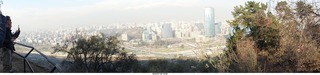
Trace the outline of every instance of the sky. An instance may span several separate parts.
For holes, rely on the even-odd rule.
[[[21,30],[29,31],[55,29],[61,27],[74,27],[88,25],[104,25],[118,23],[145,23],[162,22],[175,20],[176,21],[204,21],[204,8],[209,7],[214,8],[215,12],[215,16],[216,22],[224,22],[232,19],[231,13],[234,7],[240,5],[244,5],[247,0],[2,0],[1,10],[3,14],[11,16],[13,26],[13,30],[17,29],[17,25],[20,25]],[[257,2],[261,2],[265,3],[269,0],[256,0]]]

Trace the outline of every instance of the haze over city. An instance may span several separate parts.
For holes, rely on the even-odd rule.
[[[173,21],[171,20],[180,21],[203,21],[204,17],[204,7],[211,7],[215,8],[216,22],[223,22],[232,19],[231,11],[232,11],[234,6],[239,5],[243,5],[247,0],[3,0],[3,4],[1,7],[2,11],[4,14],[12,16],[13,28],[15,29],[18,27],[14,25],[19,25],[23,31],[40,30],[55,29],[59,27],[74,27],[86,25],[105,25],[115,23],[145,23],[156,22]],[[267,0],[257,0],[260,2],[267,2]]]
[[[243,73],[252,72],[257,73],[294,72],[320,72],[320,0],[211,0],[23,0],[0,0],[1,7],[0,22],[0,40],[1,44],[0,53],[2,61],[0,63],[0,72],[33,72],[40,73],[44,72],[67,73],[116,73],[120,72],[133,73],[155,73],[152,75],[167,75],[167,73],[235,73]]]

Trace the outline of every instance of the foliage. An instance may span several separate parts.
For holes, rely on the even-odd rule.
[[[79,70],[73,72],[320,72],[320,48],[319,50],[320,43],[320,14],[317,2],[308,3],[307,1],[300,1],[289,3],[285,1],[279,2],[275,8],[275,12],[273,13],[269,10],[267,4],[254,2],[255,1],[248,1],[244,6],[240,5],[235,7],[232,13],[234,19],[229,21],[228,22],[234,30],[227,40],[227,44],[223,54],[214,57],[210,56],[205,56],[205,59],[167,59],[145,60],[138,60],[134,54],[127,55],[129,54],[121,50],[125,49],[119,46],[119,41],[114,37],[105,38],[103,37],[93,36],[87,39],[83,38],[79,39],[73,44],[70,49],[68,45],[58,46],[54,47],[56,51],[63,51],[68,53],[68,59],[75,65],[74,69]],[[172,42],[156,41],[153,45],[163,46]],[[183,44],[181,48],[185,47]]]
[[[215,67],[219,69],[223,69],[219,72],[318,72],[320,69],[319,48],[319,39],[320,35],[318,34],[320,28],[319,23],[320,19],[318,10],[318,6],[316,2],[310,3],[309,4],[305,1],[300,1],[294,2],[295,6],[291,6],[285,1],[279,2],[276,7],[276,16],[266,10],[267,7],[266,4],[249,1],[243,6],[239,6],[235,7],[232,13],[235,19],[227,22],[232,26],[234,30],[233,35],[228,38],[227,43],[227,50],[225,50],[225,53],[218,57],[212,58],[211,59],[222,58],[226,61],[218,60],[220,61],[211,61],[216,64],[211,64],[214,66],[221,66],[229,68]],[[218,64],[221,62],[225,63],[227,64]]]
[[[88,38],[81,37],[79,38],[71,44],[69,45],[60,46],[56,46],[54,47],[55,51],[60,51],[68,53],[67,60],[65,61],[69,61],[72,62],[72,66],[69,70],[72,72],[101,72],[116,71],[115,69],[119,69],[117,71],[122,71],[126,70],[127,71],[132,71],[125,68],[130,68],[132,63],[136,63],[137,61],[134,54],[130,55],[127,55],[127,53],[123,52],[124,48],[123,48],[119,45],[120,41],[115,37],[114,36],[106,38],[102,36],[92,36]],[[114,60],[114,56],[119,56]],[[127,64],[125,65],[120,67],[119,65],[124,65],[122,64]],[[118,63],[113,62],[115,61]]]
[[[121,52],[121,53],[117,55],[120,57],[116,58],[116,62],[115,63],[114,62],[116,69],[115,68],[116,72],[135,72],[139,71],[139,68],[140,66],[137,59],[135,54],[131,54],[129,55],[125,52]]]
[[[244,5],[246,6],[239,5],[241,6],[236,6],[233,12],[232,13],[235,19],[227,22],[234,28],[234,30],[233,35],[228,39],[227,43],[227,49],[228,47],[227,53],[231,53],[230,54],[226,54],[227,59],[231,60],[229,68],[230,68],[234,69],[228,71],[237,72],[259,72],[259,70],[258,66],[266,68],[265,67],[257,64],[262,64],[266,65],[267,64],[267,60],[272,60],[272,55],[277,52],[274,51],[279,47],[279,29],[278,31],[279,22],[275,18],[270,12],[266,13],[264,12],[267,12],[267,8],[266,4],[261,3],[257,3],[253,1],[249,1]],[[229,55],[233,53],[233,56]]]

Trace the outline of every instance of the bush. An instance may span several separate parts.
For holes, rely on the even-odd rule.
[[[102,35],[103,36],[92,36],[89,38],[80,37],[76,41],[69,45],[60,47],[60,46],[54,46],[55,52],[60,51],[68,53],[68,55],[65,63],[69,64],[67,68],[67,72],[120,72],[133,72],[132,65],[137,64],[137,60],[134,54],[130,55],[127,55],[127,53],[123,52],[124,48],[123,48],[119,45],[120,41],[114,36],[106,38]],[[115,61],[113,56],[118,56]],[[67,47],[72,47],[70,48]]]

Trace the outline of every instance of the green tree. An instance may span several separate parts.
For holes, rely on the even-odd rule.
[[[257,58],[251,58],[256,60],[250,61],[251,65],[257,65],[256,67],[252,67],[252,69],[256,69],[256,72],[258,72],[257,68],[259,65],[256,64],[263,64],[259,66],[263,69],[261,70],[266,71],[266,66],[271,62],[267,62],[274,59],[272,56],[276,51],[279,46],[279,32],[278,25],[279,27],[279,22],[274,15],[267,11],[267,5],[263,3],[257,3],[253,1],[249,1],[247,2],[246,2],[245,6],[240,5],[235,7],[233,12],[232,13],[234,18],[235,19],[227,22],[234,28],[234,32],[232,36],[228,39],[228,50],[230,50],[234,52],[237,56],[232,59],[241,59],[236,62],[236,63],[243,62],[245,61],[240,58],[245,58],[241,56],[243,55],[241,54],[252,54],[257,55]],[[253,44],[241,42],[246,38],[252,38]],[[240,46],[242,45],[253,45],[253,47],[246,48],[245,46]],[[250,49],[250,52],[245,51]],[[237,64],[241,67],[243,65]],[[240,72],[244,72],[246,71],[242,71]],[[254,62],[257,61],[259,62]]]
[[[119,67],[124,67],[125,69],[129,69],[125,72],[130,71],[132,71],[129,63],[137,63],[137,61],[134,54],[130,55],[126,55],[128,54],[122,50],[124,50],[124,48],[120,46],[120,41],[116,38],[118,37],[113,36],[106,38],[102,36],[92,36],[88,38],[81,37],[67,47],[63,46],[62,47],[58,46],[54,46],[55,51],[60,51],[68,53],[67,60],[73,63],[71,68],[70,69],[71,72],[108,72],[113,71],[111,72],[122,71],[126,71],[122,68],[119,70],[115,70],[121,68]],[[127,64],[128,65],[123,65],[123,64]],[[118,57],[113,57],[116,56]]]

